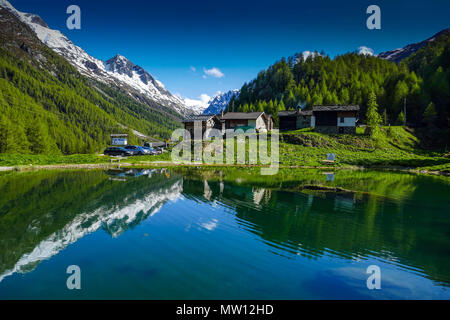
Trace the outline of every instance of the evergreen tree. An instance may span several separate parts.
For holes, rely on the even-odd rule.
[[[401,125],[403,126],[405,122],[405,117],[403,111],[401,111],[398,116],[396,122],[397,125]]]
[[[425,123],[429,126],[431,126],[434,122],[436,119],[437,114],[434,103],[432,102],[430,102],[425,110],[423,114],[423,119]]]
[[[376,94],[372,91],[369,95],[368,103],[368,107],[366,115],[367,122],[367,126],[369,130],[369,134],[372,136],[376,135],[378,131],[379,127],[379,126],[382,122],[382,118],[378,112],[378,105],[376,99]]]
[[[387,126],[389,124],[388,120],[387,109],[386,107],[383,112],[383,116],[382,117],[383,121],[383,125]]]
[[[30,144],[30,149],[32,153],[37,154],[45,154],[49,153],[50,149],[49,142],[50,138],[43,125],[40,119],[34,119],[30,124],[26,132],[28,140]]]

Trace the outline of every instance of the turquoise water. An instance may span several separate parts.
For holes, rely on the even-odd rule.
[[[11,173],[0,175],[0,299],[450,299],[450,182],[448,178],[415,175],[402,173],[364,172],[338,172],[332,175],[314,171],[296,171],[282,172],[279,177],[253,179],[243,171],[215,172],[175,172],[167,170],[136,170]],[[77,264],[81,270],[81,290],[68,290],[66,267]],[[378,265],[381,271],[381,290],[369,290],[365,282],[369,276],[366,272],[369,265]],[[314,191],[303,187],[318,182],[323,185],[357,192]]]

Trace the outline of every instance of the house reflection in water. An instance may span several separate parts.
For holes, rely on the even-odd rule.
[[[252,202],[256,205],[260,205],[263,203],[268,203],[271,197],[272,192],[270,189],[260,188],[242,187],[240,191],[243,191],[245,195],[244,199]],[[214,182],[209,182],[205,179],[203,179],[203,198],[209,201],[213,201],[215,197],[219,196],[223,196],[226,186],[224,181]],[[184,191],[188,191],[192,194],[191,188],[185,188],[190,184],[186,184]],[[236,188],[236,186],[230,184],[230,188]],[[195,182],[190,181],[191,185],[193,183]],[[218,184],[218,190],[216,189]]]

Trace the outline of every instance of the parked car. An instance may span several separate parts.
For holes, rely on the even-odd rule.
[[[104,150],[104,155],[115,156],[130,156],[134,155],[134,153],[122,147],[109,147]]]
[[[150,153],[147,150],[140,146],[129,145],[124,147],[125,149],[133,153],[133,155],[145,155]]]
[[[146,146],[142,147],[149,152],[147,153],[151,155],[156,155],[158,154],[157,150],[154,149],[150,147]]]

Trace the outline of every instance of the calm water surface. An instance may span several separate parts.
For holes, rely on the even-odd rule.
[[[202,171],[136,170],[7,173],[0,175],[0,299],[312,299],[450,299],[450,178],[370,171],[325,173],[317,171],[283,171],[276,177],[259,177],[245,170],[215,171]],[[70,264],[81,267],[81,290],[68,290],[66,269]],[[381,290],[368,290],[366,268],[375,264],[381,268]],[[357,192],[314,191],[305,186],[319,184]]]

